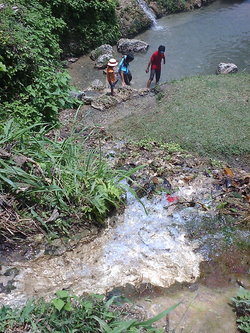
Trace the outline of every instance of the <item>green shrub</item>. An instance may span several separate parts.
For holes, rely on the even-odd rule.
[[[59,44],[59,32],[64,28],[65,24],[61,19],[53,17],[49,6],[42,6],[38,1],[20,0],[16,3],[14,1],[8,0],[0,13],[0,79],[1,113],[2,119],[8,119],[10,115],[20,123],[25,125],[42,121],[56,123],[58,119],[58,111],[64,108],[74,106],[74,102],[69,96],[70,87],[68,74],[62,68],[60,60],[61,50]]]
[[[1,126],[4,126],[4,120],[6,120],[10,118],[14,118],[19,124],[23,126],[27,126],[32,125],[35,121],[35,123],[42,122],[42,114],[35,108],[31,105],[22,100],[16,100],[11,103],[5,102],[7,103],[3,103],[1,110],[2,122]]]
[[[62,34],[60,34],[62,48],[67,55],[80,55],[102,44],[107,43],[114,44],[120,36],[119,26],[115,14],[116,0],[105,0],[107,1],[97,0],[80,1],[72,0],[47,0],[44,4],[51,6],[52,12],[54,16],[63,20],[66,24],[65,28]]]
[[[37,301],[28,301],[26,305],[19,310],[4,306],[0,308],[0,332],[21,332],[23,331],[47,333],[51,332],[60,333],[104,332],[111,333],[128,332],[132,333],[141,332],[141,328],[146,332],[163,332],[163,331],[152,327],[152,324],[164,317],[178,305],[175,305],[159,314],[153,318],[143,322],[133,319],[126,321],[122,321],[118,306],[115,310],[112,307],[115,297],[107,301],[103,295],[94,295],[82,297],[71,295],[66,290],[61,290],[56,292],[56,297],[49,302],[40,299]]]
[[[186,8],[186,6],[187,0],[157,0],[158,3],[169,12],[172,13],[187,9]]]
[[[232,298],[232,303],[237,316],[237,323],[238,329],[242,332],[250,333],[250,291],[245,289],[241,287],[237,295],[237,296]]]
[[[31,84],[35,78],[39,77],[40,66],[46,65],[50,67],[58,66],[58,62],[60,55],[59,39],[56,32],[63,28],[64,25],[62,20],[52,17],[49,7],[45,8],[35,1],[23,1],[19,0],[16,4],[12,0],[5,1],[5,6],[0,12],[0,60],[6,70],[1,72],[0,90],[1,102],[6,101],[10,101],[17,98],[21,92],[24,92],[26,87]]]
[[[33,123],[44,122],[52,124],[57,124],[59,111],[66,108],[73,108],[81,103],[77,100],[70,96],[70,79],[68,73],[61,71],[54,71],[47,67],[40,67],[39,72],[39,76],[35,78],[33,84],[26,87],[25,92],[20,94],[19,99],[12,102],[6,102],[2,104],[1,115],[2,113],[2,120],[6,119],[13,118],[20,124],[24,126],[32,125]]]
[[[80,221],[85,220],[103,223],[104,219],[111,210],[120,206],[123,202],[124,185],[120,181],[128,177],[136,170],[127,171],[111,169],[99,153],[92,151],[86,151],[81,143],[81,132],[66,139],[51,139],[46,136],[46,128],[35,131],[41,124],[34,125],[24,128],[16,126],[12,121],[7,121],[0,134],[0,144],[4,151],[8,151],[8,147],[12,147],[9,157],[4,159],[0,159],[0,193],[10,193],[17,201],[17,212],[21,215],[26,214],[35,218],[48,233],[53,231],[66,233],[70,228],[70,220]],[[44,223],[56,208],[60,214],[59,218],[67,219],[65,224],[60,222],[49,224]]]
[[[58,111],[64,108],[74,108],[74,101],[69,98],[69,78],[66,71],[62,70],[62,65],[60,59],[62,52],[60,45],[71,52],[81,54],[98,45],[108,42],[113,43],[118,39],[119,29],[116,22],[115,11],[116,2],[112,0],[104,1],[93,0],[89,1],[55,0],[51,1],[42,0],[6,0],[0,12],[0,102],[2,119],[8,119],[9,114],[22,124],[28,124],[43,121],[57,123]]]

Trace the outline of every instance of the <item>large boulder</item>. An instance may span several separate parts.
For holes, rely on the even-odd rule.
[[[86,105],[90,105],[91,104],[96,100],[102,96],[102,92],[101,92],[97,90],[87,90],[84,92],[84,96],[83,94],[82,99]]]
[[[95,79],[95,80],[91,82],[90,86],[90,90],[101,90],[105,89],[105,85],[101,80],[97,79]]]
[[[82,100],[83,96],[85,95],[84,91],[70,91],[69,93],[70,97],[77,99]]]
[[[109,59],[114,57],[113,54],[113,48],[111,45],[107,44],[103,44],[94,50],[90,52],[90,58],[95,61],[95,63],[94,67],[100,69],[105,69],[109,60]]]
[[[236,73],[238,70],[237,66],[235,64],[231,63],[220,63],[217,67],[216,74],[223,74]]]
[[[113,58],[113,55],[109,54],[104,54],[100,56],[99,56],[95,63],[94,67],[99,69],[103,69],[107,67],[107,62],[108,64],[109,59]]]
[[[143,31],[150,27],[152,22],[139,5],[137,0],[118,0],[118,4],[116,8],[116,14],[120,26],[121,36],[124,37],[135,37],[138,33]]]
[[[146,52],[149,46],[150,45],[145,42],[140,40],[134,39],[127,39],[123,38],[118,41],[117,46],[118,52],[125,54],[128,52]]]
[[[107,44],[104,44],[98,47],[94,50],[92,50],[90,54],[90,58],[94,61],[98,59],[101,55],[108,54],[112,55],[113,53],[113,47],[111,45]]]

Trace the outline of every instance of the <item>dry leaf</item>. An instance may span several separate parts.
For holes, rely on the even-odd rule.
[[[227,167],[225,167],[224,170],[225,175],[229,177],[233,177],[234,175],[233,171],[231,171],[233,170]]]

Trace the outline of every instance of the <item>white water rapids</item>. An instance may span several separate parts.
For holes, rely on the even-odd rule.
[[[138,3],[146,15],[150,20],[152,22],[152,26],[153,30],[161,30],[162,28],[157,22],[155,13],[153,11],[147,4],[144,0],[137,0]]]
[[[88,293],[105,293],[116,287],[123,286],[127,284],[138,285],[142,283],[150,283],[155,286],[168,287],[176,281],[181,282],[193,282],[199,275],[199,265],[204,256],[198,250],[199,242],[188,240],[185,226],[187,222],[193,219],[194,214],[201,218],[205,215],[212,214],[202,210],[200,206],[194,207],[184,207],[180,210],[166,200],[166,194],[162,193],[151,199],[143,198],[142,201],[149,214],[146,214],[142,205],[133,198],[128,197],[128,202],[124,214],[117,216],[116,226],[107,228],[103,234],[89,244],[79,244],[76,248],[59,256],[49,256],[43,255],[33,260],[13,263],[11,267],[3,267],[0,276],[0,283],[7,283],[7,277],[3,274],[8,268],[15,267],[19,270],[19,274],[15,276],[13,285],[17,288],[8,294],[0,294],[0,303],[5,304],[22,304],[29,298],[36,296],[48,298],[52,296],[56,290],[66,288],[77,294]],[[198,176],[191,185],[179,184],[179,191],[174,195],[190,200],[198,195],[199,201],[207,202],[211,193],[211,184],[206,176]]]

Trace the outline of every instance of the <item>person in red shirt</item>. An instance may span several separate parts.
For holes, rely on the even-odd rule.
[[[160,78],[161,72],[161,65],[162,59],[164,64],[165,64],[165,53],[164,55],[165,50],[165,46],[161,45],[160,45],[158,49],[158,51],[154,52],[151,57],[146,70],[146,72],[147,74],[151,65],[151,67],[150,76],[148,81],[147,82],[147,88],[150,88],[151,83],[153,80],[155,75],[156,80],[156,84],[158,84]]]

